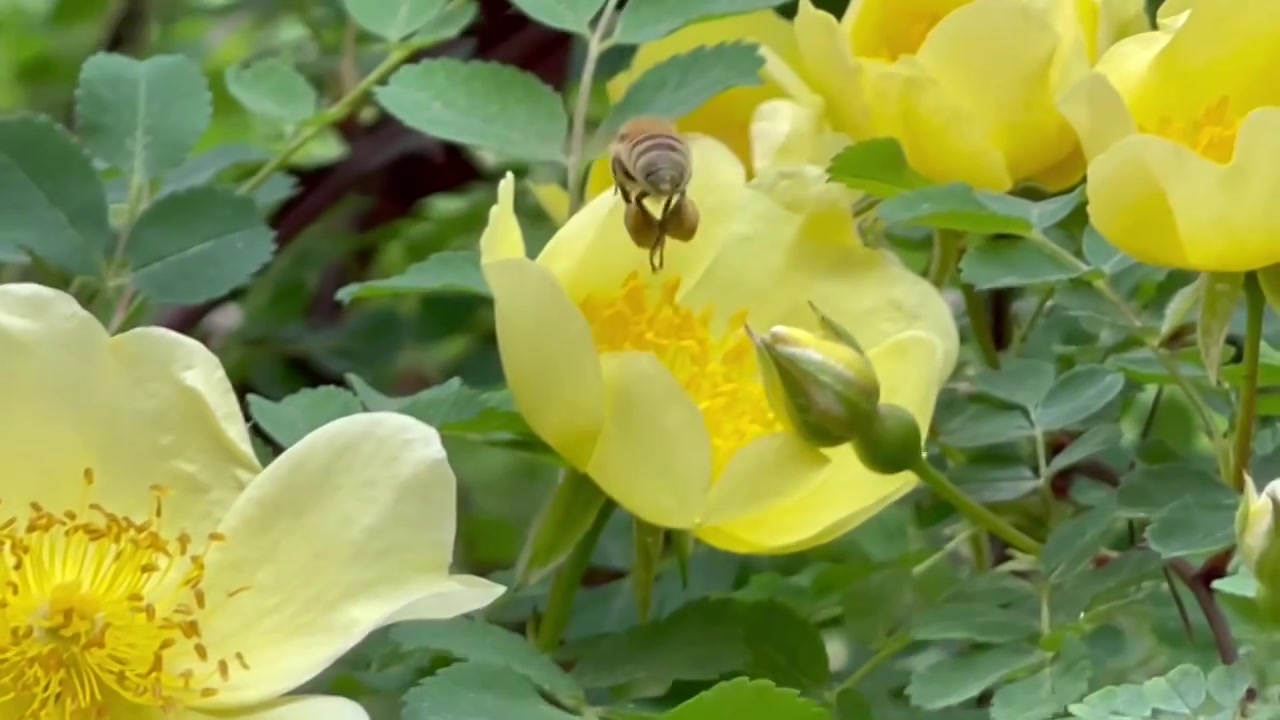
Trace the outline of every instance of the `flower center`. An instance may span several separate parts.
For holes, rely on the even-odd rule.
[[[86,501],[81,511],[52,512],[36,503],[0,523],[0,696],[0,702],[11,703],[22,720],[54,718],[93,720],[105,719],[115,698],[173,713],[194,699],[216,696],[218,683],[228,681],[233,663],[247,670],[247,661],[238,653],[229,659],[211,659],[201,639],[201,617],[207,617],[204,583],[204,550],[226,538],[212,533],[200,552],[193,552],[195,543],[187,533],[166,534],[162,527],[164,488],[153,487],[154,503],[149,517],[141,521],[112,513],[99,504]],[[168,660],[176,649],[196,658],[203,669],[176,668]],[[86,468],[84,478],[87,493],[92,491],[94,475]]]
[[[1201,110],[1199,115],[1189,121],[1166,116],[1161,118],[1150,128],[1143,128],[1144,132],[1162,136],[1189,148],[1201,156],[1220,164],[1228,164],[1233,156],[1240,123],[1236,115],[1232,113],[1229,98],[1221,97]]]
[[[591,295],[581,300],[580,309],[590,324],[597,352],[644,352],[654,355],[672,374],[699,409],[711,439],[713,450],[713,477],[717,477],[735,453],[756,438],[783,428],[771,411],[759,374],[754,348],[742,328],[746,315],[740,312],[728,321],[729,334],[714,334],[711,328],[711,310],[698,313],[676,302],[680,281],[676,278],[662,285],[655,297],[637,272],[629,275],[616,295]]]

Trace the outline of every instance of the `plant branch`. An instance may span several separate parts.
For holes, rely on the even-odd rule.
[[[239,194],[248,194],[257,190],[275,173],[288,163],[294,155],[324,129],[344,119],[357,109],[368,93],[378,84],[384,80],[410,57],[415,50],[411,45],[395,46],[385,59],[363,79],[337,101],[295,130],[283,148],[251,177],[242,183],[237,189]]]
[[[1233,664],[1239,658],[1238,651],[1227,618],[1218,604],[1210,585],[1213,580],[1205,571],[1209,568],[1196,569],[1190,562],[1183,558],[1175,558],[1167,563],[1168,568],[1180,578],[1195,598],[1201,609],[1214,640],[1221,661],[1225,664]]]
[[[1229,482],[1238,493],[1243,491],[1250,459],[1256,418],[1256,406],[1263,324],[1266,302],[1256,274],[1251,272],[1244,277],[1247,318],[1244,345],[1243,372],[1234,427],[1234,449]]]
[[[1041,544],[1016,528],[1003,518],[979,504],[965,494],[927,461],[922,456],[911,469],[917,474],[921,481],[930,486],[937,495],[954,507],[977,527],[984,529],[1018,550],[1037,557],[1041,550]]]
[[[927,280],[937,288],[943,287],[950,278],[958,262],[962,235],[954,231],[940,229],[935,232],[933,247],[927,272]]]
[[[586,121],[595,74],[599,59],[608,46],[607,35],[611,34],[613,16],[619,0],[607,0],[587,41],[582,70],[578,85],[567,153],[567,179],[569,199],[569,215],[573,214],[582,206],[584,198],[583,180],[585,172],[585,147]]]
[[[960,287],[967,315],[984,362],[989,368],[998,370],[1002,366],[992,331],[986,304],[983,297],[970,285],[961,283]]]
[[[536,646],[545,653],[550,653],[557,648],[570,620],[573,603],[600,537],[616,506],[612,501],[606,501],[589,528],[571,552],[555,575],[548,595],[546,611],[539,620],[536,629]]]

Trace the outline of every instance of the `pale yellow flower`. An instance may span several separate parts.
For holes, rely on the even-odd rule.
[[[1085,167],[1075,134],[1054,104],[1058,91],[1084,74],[1099,49],[1141,26],[1141,0],[853,0],[840,20],[814,8],[810,0],[801,0],[795,21],[803,74],[823,97],[836,129],[858,139],[893,137],[901,143],[909,163],[923,175],[937,182],[962,181],[987,190],[1006,191],[1024,183],[1058,191],[1079,181]]]
[[[1205,271],[1248,271],[1280,262],[1280,214],[1275,201],[1280,184],[1280,92],[1274,79],[1280,71],[1280,4],[1270,0],[1198,1],[1182,14],[1165,18],[1161,30],[1134,36],[1111,48],[1093,71],[1064,97],[1061,106],[1077,130],[1089,161],[1089,214],[1096,228],[1110,241],[1141,261],[1162,266]]]
[[[235,396],[215,356],[195,341],[164,329],[144,328],[109,337],[98,322],[62,291],[24,284],[0,286],[0,389],[6,404],[0,419],[0,582],[0,718],[251,718],[258,720],[364,720],[361,706],[341,698],[281,696],[317,674],[375,628],[401,619],[449,617],[485,606],[503,589],[480,578],[449,575],[455,522],[455,481],[436,431],[410,417],[386,413],[357,415],[329,423],[290,448],[264,470],[256,461]]]
[[[702,225],[691,243],[670,242],[663,271],[651,275],[646,253],[634,246],[624,231],[622,201],[610,192],[597,196],[565,224],[535,261],[528,258],[512,205],[513,179],[503,180],[481,244],[484,273],[493,292],[502,363],[517,405],[535,431],[630,513],[663,527],[691,529],[707,543],[738,553],[781,553],[812,547],[848,531],[912,489],[917,479],[908,472],[885,477],[865,469],[848,446],[819,451],[786,430],[769,405],[744,322],[759,328],[784,325],[817,330],[810,301],[858,336],[879,376],[883,401],[902,405],[927,427],[939,388],[954,367],[958,341],[952,314],[936,290],[885,252],[864,247],[855,232],[845,190],[827,183],[821,166],[782,163],[799,157],[809,129],[783,126],[782,118],[804,119],[805,112],[773,106],[750,132],[773,141],[770,149],[751,150],[776,160],[748,186],[746,169],[727,145],[697,133],[690,136],[696,169],[690,191],[702,214]]]

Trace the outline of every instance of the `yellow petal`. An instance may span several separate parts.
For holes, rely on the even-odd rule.
[[[764,102],[756,108],[751,128],[752,165],[757,176],[772,169],[808,165],[825,168],[835,154],[850,143],[849,138],[830,132],[820,106],[807,105],[790,100],[777,99]]]
[[[1273,159],[1280,156],[1280,108],[1268,108],[1251,112],[1240,128],[1234,160],[1226,167],[1209,161],[1185,147],[1154,136],[1138,135],[1124,139],[1092,162],[1088,189],[1090,218],[1108,240],[1143,262],[1170,267],[1219,272],[1244,272],[1280,262],[1280,216],[1274,201],[1280,191],[1280,171]]]
[[[448,619],[488,605],[505,592],[506,588],[483,578],[467,575],[453,575],[437,579],[423,595],[383,620],[382,625],[390,625],[404,621]]]
[[[176,720],[294,720],[368,720],[369,716],[366,710],[358,703],[342,697],[328,696],[293,696],[279,699],[259,706],[211,715],[196,711],[187,711],[179,714]],[[143,720],[130,715],[130,720]]]
[[[0,285],[0,391],[9,410],[0,421],[0,493],[13,508],[35,501],[56,512],[81,508],[86,498],[83,474],[87,468],[95,475],[91,499],[115,513],[140,519],[148,517],[154,498],[148,486],[159,485],[170,490],[164,510],[173,524],[197,535],[210,531],[220,515],[260,469],[249,444],[246,428],[233,392],[217,358],[197,341],[163,329],[136,330],[111,339],[96,319],[63,292],[31,284]]]
[[[1077,143],[1075,135],[1054,106],[1056,84],[1084,75],[1088,62],[1081,46],[1074,55],[1067,39],[1061,39],[1052,12],[1020,0],[976,0],[951,12],[932,29],[917,55],[927,75],[939,83],[942,92],[960,102],[969,115],[982,125],[986,139],[1002,155],[1007,174],[1016,181],[1031,178],[1054,166],[1072,153]]]
[[[990,140],[979,116],[952,97],[914,58],[906,58],[892,65],[865,64],[864,69],[867,103],[871,116],[868,137],[892,137],[899,140],[909,163],[917,172],[937,182],[966,182],[976,187],[998,191],[1008,190],[1016,180],[1009,173],[1000,149]]]
[[[513,258],[483,264],[483,271],[494,296],[495,325],[504,374],[516,404],[527,423],[546,442],[576,467],[584,467],[591,457],[604,416],[604,386],[591,331],[584,318],[554,276],[529,259]]]
[[[522,232],[514,211],[514,199],[515,177],[509,171],[499,183],[497,191],[497,203],[490,209],[488,222],[479,242],[482,258],[485,262],[508,258],[525,258],[526,254]]]
[[[852,53],[846,32],[832,15],[815,8],[810,0],[800,0],[793,23],[801,57],[800,65],[804,76],[824,99],[836,129],[856,139],[866,139],[871,128],[864,99],[861,93],[861,70]]]
[[[632,272],[651,273],[647,251],[637,247],[626,232],[623,218],[624,204],[618,196],[607,194],[596,197],[557,232],[538,257],[538,263],[556,276],[572,298],[578,299],[591,292],[613,292]],[[690,136],[688,140],[692,155],[692,174],[688,194],[696,204],[701,216],[700,229],[690,242],[667,241],[663,276],[695,277],[720,246],[718,229],[739,211],[746,170],[724,144],[706,136]]]
[[[218,527],[227,540],[209,551],[205,586],[210,610],[200,618],[203,640],[213,657],[232,657],[241,652],[253,670],[236,673],[202,709],[248,706],[280,695],[314,676],[392,615],[438,591],[452,560],[456,506],[456,482],[436,430],[416,419],[393,413],[369,413],[343,418],[323,426],[286,451],[249,486]],[[472,597],[475,607],[450,606],[450,611],[475,609],[497,595]]]
[[[1066,92],[1059,103],[1060,109],[1076,131],[1086,158],[1095,158],[1122,139],[1137,132],[1137,127],[1122,97],[1104,75],[1098,72],[1092,72]]]
[[[558,226],[564,224],[568,217],[569,197],[564,187],[551,183],[530,183],[529,187],[535,198],[551,220]]]
[[[600,488],[631,514],[657,526],[688,529],[701,518],[712,473],[711,442],[701,413],[670,372],[652,355],[637,353],[612,353],[602,356],[607,392],[607,417],[587,471]]]
[[[716,484],[711,488],[706,511],[701,519],[702,524],[712,526],[761,512],[769,507],[798,497],[812,488],[828,461],[824,454],[791,433],[775,433],[759,438],[737,452],[729,462]]]
[[[888,476],[876,474],[863,467],[850,447],[842,446],[826,452],[830,461],[817,483],[807,492],[792,502],[784,503],[758,514],[720,525],[705,535],[707,541],[726,549],[757,553],[794,552],[818,545],[851,530],[911,490],[918,480],[911,472]],[[908,410],[922,427],[928,426],[941,382],[938,371],[944,360],[941,344],[930,335],[919,332],[907,332],[871,349],[868,354],[881,380],[882,402],[899,405]]]

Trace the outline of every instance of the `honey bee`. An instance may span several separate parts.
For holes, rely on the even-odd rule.
[[[640,117],[627,122],[616,135],[611,147],[611,167],[615,188],[626,204],[625,223],[629,235],[638,247],[649,250],[651,270],[655,273],[663,267],[665,243],[668,236],[687,243],[696,234],[700,217],[697,207],[687,193],[692,171],[691,150],[672,123],[658,118]],[[650,198],[659,199],[664,202],[657,217],[643,202]]]

